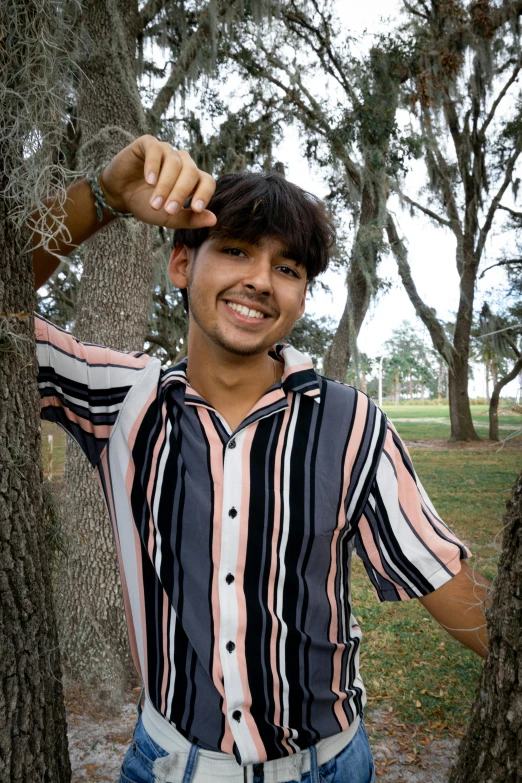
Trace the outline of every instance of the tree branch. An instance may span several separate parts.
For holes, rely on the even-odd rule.
[[[403,4],[408,11],[412,14],[418,16],[427,21],[429,21],[429,15],[420,11],[420,10],[413,7],[407,0],[403,0]]]
[[[200,13],[196,29],[186,40],[177,62],[165,83],[159,91],[153,104],[148,113],[149,125],[152,133],[157,133],[162,116],[167,109],[176,91],[183,83],[191,66],[197,59],[202,47],[208,48],[209,44],[211,17],[208,3]],[[217,15],[218,19],[223,19],[233,7],[240,4],[241,0],[224,0]]]
[[[413,280],[405,246],[403,240],[399,238],[398,232],[392,216],[388,211],[387,216],[386,230],[389,243],[396,260],[400,277],[405,289],[416,312],[430,333],[434,347],[450,367],[453,362],[453,348],[447,337],[434,309],[426,305],[419,295]]]
[[[507,260],[500,261],[488,267],[480,274],[479,279],[482,279],[487,271],[491,269],[499,266],[515,264],[522,264],[522,259],[511,259]]]
[[[497,209],[501,209],[508,212],[511,216],[520,219],[522,219],[522,212],[514,210],[511,208],[504,205],[499,204]]]
[[[480,261],[487,237],[491,228],[495,214],[499,206],[501,200],[512,179],[514,168],[522,150],[522,137],[519,137],[513,153],[507,163],[503,182],[492,201],[488,210],[484,224],[480,230],[479,234],[479,238],[477,243],[476,254],[477,261]]]
[[[402,199],[412,206],[418,209],[442,225],[446,226],[451,228],[453,226],[449,220],[442,217],[428,208],[420,204],[412,199],[402,192],[398,192],[401,199]]]
[[[497,109],[510,87],[516,80],[522,66],[522,58],[519,59],[511,76],[502,89],[495,100],[479,132],[480,137],[484,140],[485,138],[486,131],[493,119]]]
[[[139,24],[138,35],[142,34],[147,26],[155,19],[158,14],[165,6],[165,0],[147,0],[139,15]]]
[[[424,125],[432,147],[438,174],[442,183],[442,190],[446,204],[446,209],[449,217],[451,228],[458,240],[463,238],[462,227],[460,221],[458,208],[452,188],[448,165],[441,151],[438,143],[433,131],[433,127],[429,116],[426,109],[423,110],[424,120]]]

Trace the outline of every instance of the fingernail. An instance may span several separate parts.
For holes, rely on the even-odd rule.
[[[198,200],[194,203],[193,208],[194,210],[198,211],[202,211],[204,207],[204,203],[202,200]]]
[[[173,201],[172,201],[167,204],[165,208],[168,213],[173,214],[177,211],[179,206],[177,202]]]
[[[156,174],[153,172],[151,172],[147,177],[147,182],[152,185],[156,182]]]
[[[152,203],[153,208],[158,209],[162,206],[164,200],[161,196],[157,196]]]

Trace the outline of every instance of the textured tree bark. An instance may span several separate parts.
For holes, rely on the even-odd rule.
[[[490,609],[486,612],[489,641],[489,654],[483,670],[467,733],[461,742],[458,758],[448,783],[519,783],[522,779],[522,533],[522,472],[518,477],[504,519],[503,547],[496,578],[493,587],[493,599]]]
[[[519,357],[515,363],[511,371],[505,376],[496,382],[491,397],[489,409],[489,439],[495,441],[499,441],[498,414],[498,408],[500,393],[502,388],[517,377],[522,370],[522,358]]]
[[[453,362],[448,371],[448,389],[451,431],[450,440],[459,441],[472,441],[480,439],[475,430],[471,415],[468,387],[468,378],[469,368],[467,356],[455,354]]]
[[[105,711],[116,710],[137,679],[130,653],[113,537],[99,485],[88,463],[74,443],[68,443],[65,476],[67,496],[64,519],[67,553],[61,565],[57,589],[57,602],[64,673],[68,681],[78,682],[94,702],[103,704]],[[81,163],[90,168],[108,159],[133,139],[147,131],[145,119],[137,88],[135,59],[138,0],[90,0],[84,4],[82,39],[88,42],[89,57],[82,63],[83,73],[79,110],[82,138]],[[79,288],[75,333],[80,339],[122,350],[141,350],[146,332],[148,308],[152,289],[152,253],[150,228],[133,220],[120,219],[111,224],[86,245],[83,273]]]
[[[30,254],[23,251],[27,246],[27,235],[22,236],[8,219],[5,200],[0,196],[0,780],[4,783],[69,783],[70,771],[67,746],[66,725],[56,627],[52,606],[52,591],[43,518],[39,412],[40,404],[36,383],[36,364],[32,313],[34,302],[33,278]],[[6,186],[7,152],[0,147],[2,170],[0,177],[0,195]]]
[[[335,335],[325,357],[325,375],[340,381],[344,381],[351,356],[356,346],[358,336],[372,297],[376,292],[378,284],[377,269],[383,242],[383,232],[387,221],[386,204],[388,193],[387,170],[386,165],[391,135],[393,131],[401,79],[405,77],[397,63],[383,51],[377,48],[371,52],[372,84],[361,115],[361,148],[364,160],[364,165],[361,177],[361,208],[359,224],[350,259],[347,277],[347,297],[345,307]]]

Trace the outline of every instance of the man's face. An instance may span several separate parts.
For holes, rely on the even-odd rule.
[[[286,335],[304,312],[307,284],[306,269],[288,254],[284,243],[277,239],[270,238],[254,245],[236,239],[216,238],[208,240],[195,252],[183,246],[176,248],[172,255],[169,269],[173,283],[182,288],[188,285],[191,328],[201,331],[217,345],[236,355],[252,356],[263,352]]]

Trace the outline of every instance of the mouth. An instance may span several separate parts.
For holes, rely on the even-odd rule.
[[[258,326],[272,317],[267,313],[252,307],[227,300],[224,300],[224,302],[226,309],[233,318],[240,323]]]

